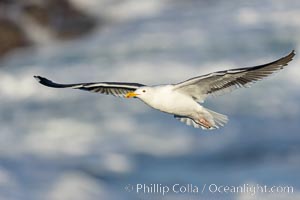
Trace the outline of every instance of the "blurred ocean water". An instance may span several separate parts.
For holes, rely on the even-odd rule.
[[[0,73],[0,199],[11,200],[44,200],[143,199],[277,199],[300,199],[300,178],[299,172],[300,164],[300,92],[300,71],[298,54],[286,69],[265,80],[255,84],[251,89],[241,89],[230,94],[207,100],[204,105],[218,112],[228,115],[230,120],[225,127],[216,131],[204,131],[186,126],[170,116],[151,109],[136,100],[127,100],[72,90],[57,90],[43,87],[33,79],[33,75],[43,75],[59,82],[122,81],[149,84],[176,83],[194,76],[229,68],[252,66],[277,59],[294,49],[299,52],[300,16],[300,2],[296,0],[230,1],[205,0],[171,1],[139,1],[135,0],[119,1],[72,0],[92,13],[101,12],[116,19],[114,23],[74,42],[59,43],[54,41],[48,45],[18,52],[1,62]],[[123,189],[128,185],[140,184],[193,184],[244,185],[293,186],[293,193],[223,194],[206,192],[198,194],[185,193],[179,194],[139,194]]]

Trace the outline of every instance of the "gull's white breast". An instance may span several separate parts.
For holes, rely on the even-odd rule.
[[[163,86],[159,86],[153,87],[152,94],[151,92],[151,97],[146,99],[142,99],[145,103],[154,108],[163,112],[184,116],[189,116],[198,111],[201,107],[196,101],[194,101],[192,97],[174,90],[173,89],[174,86],[170,85],[165,85]]]

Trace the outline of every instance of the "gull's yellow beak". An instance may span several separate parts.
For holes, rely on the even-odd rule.
[[[137,94],[133,92],[128,92],[125,96],[126,98],[130,98],[138,96],[137,95]]]

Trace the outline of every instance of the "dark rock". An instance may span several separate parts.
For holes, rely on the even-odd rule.
[[[27,1],[11,0],[0,0],[0,57],[12,50],[19,47],[23,47],[28,45],[32,45],[35,41],[29,41],[30,35],[26,35],[22,28],[24,24],[24,20],[20,20],[24,17],[30,18],[32,22],[41,27],[43,27],[52,32],[56,38],[61,40],[72,39],[83,35],[94,29],[99,24],[99,20],[74,7],[68,0],[37,0],[33,1],[25,0]],[[26,32],[27,34],[31,33]]]
[[[17,24],[10,20],[6,19],[0,19],[0,56],[2,56],[12,50],[20,47],[24,47],[29,45],[29,42],[25,36],[23,32],[18,26]]]
[[[25,13],[40,25],[45,26],[49,28],[56,33],[57,37],[61,39],[69,39],[77,37],[90,31],[96,26],[96,20],[92,17],[87,15],[75,8],[66,0],[45,0],[43,4],[36,4],[26,5],[24,8]]]

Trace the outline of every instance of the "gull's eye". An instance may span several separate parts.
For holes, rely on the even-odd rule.
[[[144,93],[147,91],[145,90],[141,91]]]

